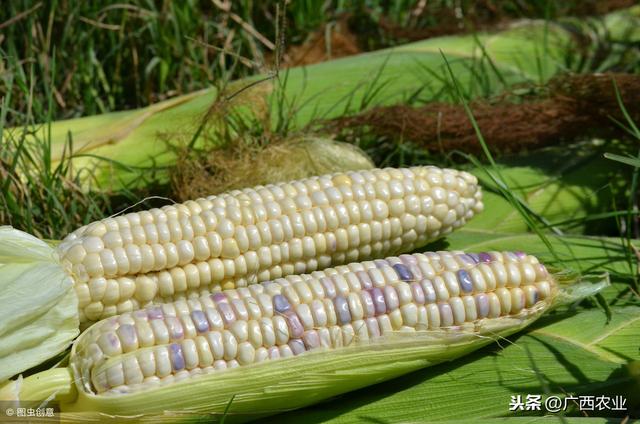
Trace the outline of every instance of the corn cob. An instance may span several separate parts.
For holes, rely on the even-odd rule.
[[[440,252],[408,255],[340,266],[305,275],[285,277],[244,288],[232,289],[128,313],[102,320],[83,333],[73,344],[68,367],[52,369],[0,386],[0,400],[57,399],[63,422],[78,422],[126,419],[141,422],[211,421],[223,414],[234,422],[253,419],[300,407],[461,356],[528,326],[549,309],[596,293],[607,285],[607,279],[568,285],[568,274],[556,280],[536,258],[519,252],[485,252],[477,254],[458,252]]]
[[[483,208],[476,177],[464,172],[425,166],[402,169],[380,169],[335,174],[241,190],[175,205],[104,219],[74,231],[57,247],[61,262],[74,279],[74,287],[78,298],[81,324],[155,304],[195,297],[217,290],[245,287],[249,284],[317,270],[354,261],[407,252],[459,227]]]
[[[125,314],[102,321],[84,333],[74,345],[72,364],[84,392],[111,396],[164,386],[202,374],[216,374],[223,370],[298,355],[314,349],[336,349],[364,343],[397,332],[435,331],[441,329],[455,330],[483,319],[526,316],[549,304],[557,289],[553,279],[535,257],[513,252],[468,254],[457,251],[407,255],[341,266],[298,276],[294,275],[244,288],[234,289]]]

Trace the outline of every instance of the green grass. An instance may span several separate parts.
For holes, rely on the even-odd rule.
[[[275,44],[276,1],[223,1],[187,0],[180,2],[144,0],[94,2],[18,0],[9,2],[0,11],[0,62],[0,93],[12,92],[12,101],[3,120],[10,125],[22,125],[29,121],[44,122],[49,115],[56,119],[89,115],[144,106],[162,99],[204,88],[221,79],[237,79],[268,68]],[[491,23],[494,15],[509,18],[554,18],[576,12],[598,11],[597,2],[555,2],[495,0],[491,2],[494,9],[489,11],[469,0],[459,1],[447,0],[429,1],[423,10],[415,0],[384,1],[340,0],[302,0],[289,3],[287,9],[286,42],[293,45],[302,43],[311,33],[347,14],[364,50],[378,49],[407,41],[406,37],[394,36],[376,24],[383,18],[399,28],[418,31],[443,25],[443,16],[453,20],[450,25],[472,27],[475,15]],[[458,8],[458,18],[450,14],[454,7]],[[50,72],[55,62],[58,72]],[[53,104],[47,102],[49,90]],[[247,59],[237,64],[236,57]]]

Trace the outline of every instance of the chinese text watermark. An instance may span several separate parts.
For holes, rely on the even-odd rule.
[[[528,394],[524,395],[512,395],[509,404],[509,410],[514,412],[521,411],[545,411],[553,413],[567,410],[570,405],[576,405],[580,411],[627,411],[626,405],[627,399],[619,395],[613,396],[608,396],[604,395],[598,396],[589,395],[573,396],[570,395],[563,397],[552,395],[544,398],[539,394]]]

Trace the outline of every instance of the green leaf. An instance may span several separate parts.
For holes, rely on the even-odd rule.
[[[628,157],[615,154],[611,153],[605,153],[604,156],[605,158],[622,163],[628,165],[632,166],[636,168],[640,167],[640,159],[632,157]]]
[[[627,398],[627,406],[638,400],[637,391],[640,380],[626,365],[627,359],[639,360],[640,306],[613,309],[612,320],[608,322],[604,312],[594,310],[573,314],[557,314],[544,318],[526,335],[516,336],[451,363],[416,372],[411,375],[340,397],[319,405],[279,416],[277,422],[329,422],[336,423],[438,421],[459,420],[464,423],[481,418],[524,416],[524,412],[509,412],[509,402],[512,395],[540,394],[545,398],[549,395],[612,395],[620,393]],[[542,412],[525,414],[541,416]]]
[[[584,230],[587,219],[599,213],[606,215],[610,207],[613,194],[619,190],[623,181],[619,178],[612,178],[619,170],[619,165],[602,157],[602,147],[592,143],[578,143],[567,146],[550,148],[506,159],[502,159],[499,164],[500,172],[511,192],[525,203],[535,219],[542,220],[540,227],[544,228],[546,224],[551,225],[556,229],[573,233],[578,233]],[[484,191],[485,213],[480,214],[469,222],[464,228],[482,229],[487,228],[500,232],[514,232],[527,231],[527,222],[498,191],[482,168],[470,170],[479,178]]]

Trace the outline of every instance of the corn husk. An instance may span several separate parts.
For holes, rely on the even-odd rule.
[[[66,350],[72,341],[79,333],[78,303],[71,279],[58,262],[55,251],[46,243],[26,233],[4,226],[0,226],[0,295],[0,373],[0,383],[15,375],[41,363],[49,358]]]

